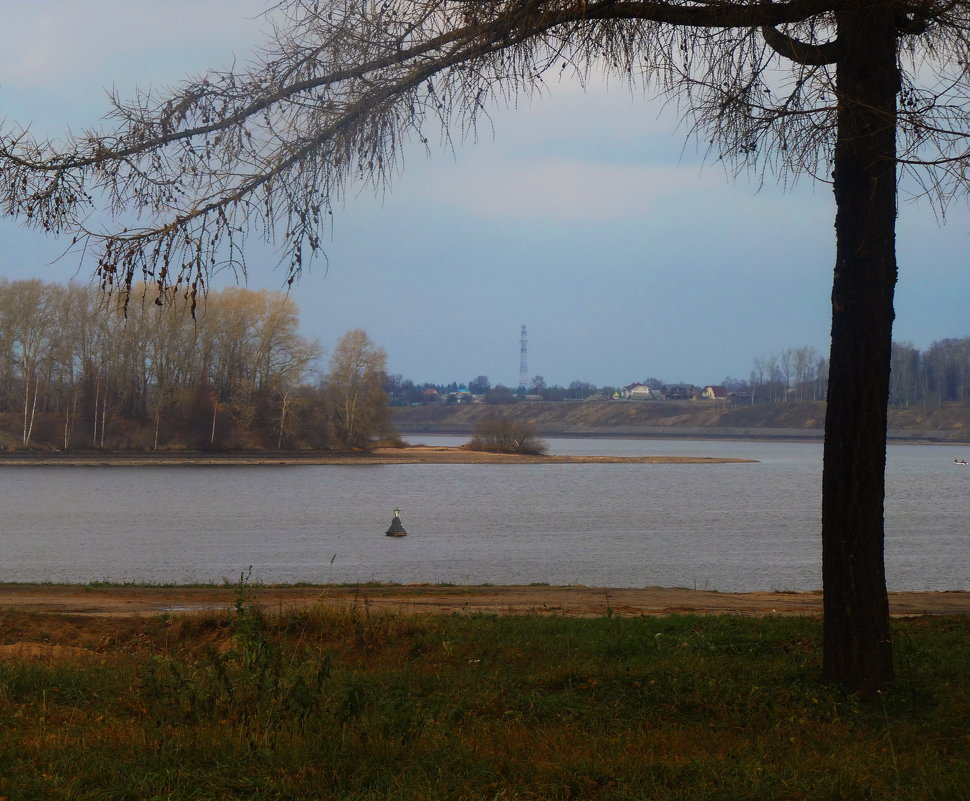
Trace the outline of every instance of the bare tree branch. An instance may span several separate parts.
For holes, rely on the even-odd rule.
[[[765,41],[776,53],[792,61],[802,65],[821,66],[836,63],[838,56],[838,45],[837,41],[828,42],[817,45],[802,42],[781,32],[772,26],[762,26],[761,31]]]
[[[0,203],[6,212],[51,232],[73,231],[79,244],[95,255],[104,287],[128,289],[135,280],[200,289],[213,269],[245,270],[245,240],[251,232],[280,244],[292,279],[320,246],[333,208],[353,186],[385,187],[399,169],[407,140],[429,141],[427,126],[436,125],[444,140],[472,135],[479,119],[498,104],[514,104],[547,70],[568,68],[579,77],[604,69],[636,85],[653,85],[681,101],[694,131],[721,157],[790,175],[819,174],[831,154],[837,99],[831,69],[839,56],[831,0],[752,1],[718,0],[492,0],[472,3],[455,0],[346,0],[316,3],[286,0],[276,4],[276,29],[256,64],[240,71],[208,73],[165,96],[141,95],[128,102],[116,98],[108,120],[118,126],[107,136],[89,131],[57,147],[9,125],[0,137]],[[907,163],[942,170],[940,189],[951,194],[966,181],[946,165],[959,162],[966,134],[965,66],[941,93],[919,96],[920,107],[906,105],[916,94],[904,94],[901,126]],[[967,63],[967,2],[900,4],[895,18],[908,37],[913,70],[927,74],[927,64]],[[919,27],[933,30],[933,45],[920,49]]]

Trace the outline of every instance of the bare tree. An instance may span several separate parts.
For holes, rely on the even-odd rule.
[[[795,349],[794,359],[795,363],[796,400],[801,401],[805,400],[807,386],[815,382],[815,369],[818,359],[818,355],[814,348],[808,346]]]
[[[16,325],[15,362],[20,371],[22,422],[21,444],[25,447],[29,446],[42,392],[46,393],[48,385],[45,374],[45,362],[48,369],[51,365],[57,332],[52,296],[57,290],[35,279],[30,281],[18,282],[13,285],[17,298],[17,306],[12,315]]]
[[[938,404],[950,401],[961,401],[966,397],[970,388],[970,339],[947,338],[933,343],[928,349],[924,357],[927,369],[928,386],[937,396]]]
[[[355,329],[343,335],[336,345],[330,361],[330,368],[326,380],[327,395],[330,405],[334,433],[339,445],[348,448],[366,447],[371,441],[387,432],[389,421],[389,408],[384,386],[387,353],[374,345],[363,329]]]
[[[754,369],[751,373],[752,397],[752,403],[754,403],[757,397],[756,393],[760,393],[764,394],[764,383],[767,370],[767,363],[765,357],[754,358]]]
[[[280,399],[292,411],[292,396],[319,355],[319,347],[297,335],[297,313],[294,301],[284,294],[234,289],[209,294],[204,314],[191,316],[189,302],[179,296],[155,305],[149,288],[136,288],[147,299],[126,305],[120,296],[102,296],[91,286],[46,284],[32,280],[0,283],[0,413],[16,412],[22,419],[21,445],[27,447],[52,424],[51,416],[63,416],[61,440],[65,449],[78,442],[78,421],[89,421],[90,437],[84,440],[98,447],[159,447],[163,427],[181,429],[191,415],[175,413],[180,397],[198,405],[199,395],[184,390],[201,386],[220,389],[214,402],[208,389],[205,395],[206,442],[212,438],[212,414],[216,400],[225,404],[217,409],[220,418],[258,441],[267,441],[265,432],[273,430],[273,441],[280,441],[277,410]],[[150,421],[155,433],[148,440],[136,431],[140,424]],[[125,420],[123,442],[114,437],[114,419]]]
[[[469,391],[474,394],[478,394],[483,395],[491,388],[491,384],[487,376],[483,375],[478,375],[477,377],[469,381],[467,386]]]
[[[793,383],[793,379],[795,372],[795,350],[790,348],[781,352],[779,359],[779,368],[782,385],[782,402],[788,402],[791,398],[791,393],[794,388]]]
[[[919,391],[920,353],[911,343],[902,343],[892,342],[890,402],[895,406],[906,407],[916,399]]]
[[[769,384],[769,389],[768,398],[769,402],[775,402],[779,400],[784,400],[784,389],[782,383],[782,374],[779,365],[779,357],[775,354],[770,354],[764,361],[765,369]]]
[[[874,692],[893,676],[883,551],[885,433],[896,264],[895,229],[898,171],[913,175],[915,187],[939,200],[941,209],[967,188],[970,44],[969,0],[370,0],[280,0],[275,6],[275,35],[256,64],[241,72],[212,72],[163,97],[149,93],[114,105],[115,133],[80,135],[58,149],[10,127],[0,137],[0,199],[7,211],[50,231],[72,231],[95,258],[103,287],[128,289],[140,277],[183,289],[193,302],[212,270],[224,265],[240,270],[247,232],[260,231],[287,247],[291,279],[320,247],[332,205],[357,184],[384,186],[400,163],[403,143],[411,137],[427,142],[428,127],[441,126],[445,137],[467,135],[494,101],[514,103],[551,73],[570,68],[582,77],[600,69],[637,85],[652,84],[680,102],[693,131],[718,154],[786,176],[831,177],[836,203],[836,256],[823,485],[823,575],[825,594],[825,673],[853,688]],[[115,212],[135,211],[147,223],[106,233],[85,228],[91,205],[103,204]]]

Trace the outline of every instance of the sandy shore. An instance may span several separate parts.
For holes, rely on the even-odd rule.
[[[530,614],[588,617],[610,614],[629,616],[673,614],[677,613],[763,615],[819,615],[821,611],[821,592],[791,593],[778,592],[734,593],[655,587],[635,589],[574,586],[478,586],[406,585],[283,587],[255,586],[251,588],[253,600],[268,610],[289,610],[318,605],[406,613],[450,614],[455,613]],[[235,587],[172,588],[94,587],[75,585],[22,585],[0,584],[0,609],[93,616],[150,615],[187,613],[232,608],[238,594]],[[890,592],[891,613],[898,616],[953,614],[970,614],[970,592]]]
[[[287,452],[233,452],[229,453],[163,452],[139,453],[135,452],[87,453],[57,452],[9,452],[0,454],[0,466],[127,466],[172,465],[200,466],[213,465],[296,465],[387,464],[562,464],[595,463],[708,464],[752,462],[748,459],[701,457],[655,456],[629,457],[544,455],[534,456],[478,452],[456,447],[426,446],[411,446],[403,448],[381,448],[366,452],[303,451]]]

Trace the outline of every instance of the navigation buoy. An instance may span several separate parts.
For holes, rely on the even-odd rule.
[[[386,536],[393,537],[404,537],[408,535],[404,528],[400,516],[400,508],[394,508],[394,516],[386,532]]]

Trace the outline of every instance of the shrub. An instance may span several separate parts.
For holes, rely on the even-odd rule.
[[[508,419],[491,413],[476,424],[473,437],[465,446],[468,450],[535,455],[541,455],[547,453],[547,445],[537,434],[535,427],[530,424]]]

